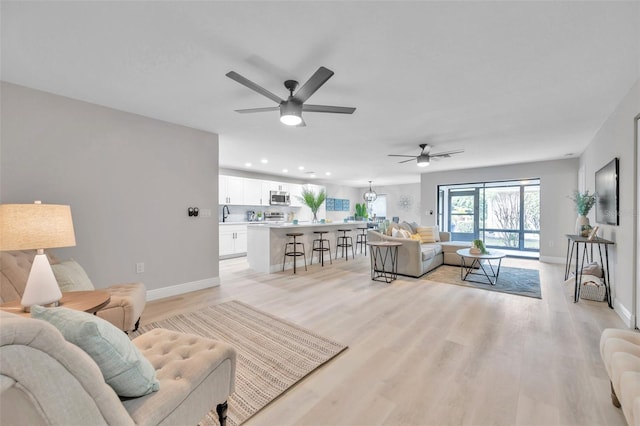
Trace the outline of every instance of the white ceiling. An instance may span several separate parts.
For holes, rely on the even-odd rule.
[[[6,81],[220,134],[220,166],[241,169],[248,160],[254,172],[278,174],[287,167],[291,178],[303,178],[312,170],[325,181],[355,186],[419,182],[419,173],[578,156],[610,113],[639,77],[640,2],[269,2],[5,2],[1,3],[1,78]],[[358,107],[353,115],[305,113],[306,128],[288,128],[279,122],[278,113],[238,114],[234,109],[273,106],[273,102],[224,76],[230,69],[285,98],[284,79],[307,80],[320,65],[335,71],[335,75],[309,99],[309,103]],[[420,169],[413,162],[402,164],[386,154],[419,154],[418,143],[432,143],[434,152],[463,149],[464,153]]]

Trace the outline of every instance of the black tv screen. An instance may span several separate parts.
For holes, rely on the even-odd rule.
[[[595,173],[595,191],[597,195],[596,214],[596,222],[602,224],[615,225],[619,225],[619,191],[618,186],[619,164],[619,159],[615,158]]]

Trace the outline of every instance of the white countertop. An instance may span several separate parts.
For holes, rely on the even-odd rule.
[[[268,228],[287,229],[301,228],[308,227],[319,227],[352,226],[358,225],[363,227],[369,223],[365,221],[355,221],[343,222],[335,221],[337,222],[325,223],[321,223],[301,222],[297,225],[289,222],[252,222],[248,224],[252,226],[256,226]]]

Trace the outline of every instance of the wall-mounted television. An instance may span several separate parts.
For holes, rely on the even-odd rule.
[[[595,191],[597,195],[596,214],[596,222],[602,224],[615,225],[619,225],[619,187],[618,183],[619,169],[619,159],[615,158],[595,173]]]

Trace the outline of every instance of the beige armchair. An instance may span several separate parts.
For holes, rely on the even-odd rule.
[[[98,316],[108,321],[125,332],[137,330],[140,318],[146,304],[146,288],[142,282],[115,285],[102,289],[110,294],[111,298],[109,304],[97,312]],[[10,302],[21,298],[23,294],[36,251],[10,251],[8,252],[0,252],[0,303]],[[47,252],[51,265],[58,263],[57,259]]]
[[[221,426],[225,424],[227,399],[234,389],[236,361],[236,352],[231,346],[223,342],[163,329],[155,329],[136,338],[132,342],[152,364],[159,382],[159,390],[140,397],[121,400],[105,381],[99,367],[89,355],[77,346],[66,341],[58,329],[45,321],[20,316],[0,311],[0,424],[4,425],[156,425],[197,424],[215,406]]]

